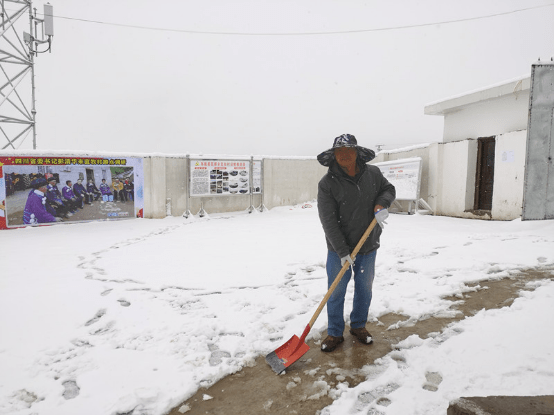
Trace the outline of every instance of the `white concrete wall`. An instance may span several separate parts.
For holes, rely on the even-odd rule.
[[[504,219],[508,220],[517,218],[522,215],[524,178],[526,150],[526,130],[502,134],[496,138],[495,159],[495,166],[492,208],[492,219]],[[503,160],[503,154],[507,156],[507,152],[513,152],[514,160]]]
[[[314,200],[317,196],[317,184],[327,170],[314,158],[300,159],[272,159],[266,158],[264,162],[263,186],[264,192],[264,204],[266,208],[270,209],[276,206],[291,205]],[[144,214],[145,218],[164,218],[169,215],[174,216],[181,216],[187,209],[187,178],[186,157],[145,157],[144,162],[145,191]],[[251,201],[250,195],[233,195],[196,198],[190,198],[190,211],[194,216],[199,212],[202,206],[207,213],[233,212],[249,209]],[[253,196],[252,203],[254,208],[260,207],[262,200],[262,196],[258,194]]]
[[[434,214],[437,215],[437,213],[440,209],[439,205],[440,203],[441,181],[439,181],[442,173],[443,159],[442,155],[443,145],[439,143],[433,143],[428,148],[429,155],[428,160],[429,165],[428,172],[429,176],[428,181],[428,191],[427,195],[423,194],[420,196],[425,199],[432,209]]]
[[[473,195],[474,186],[468,190],[469,150],[469,141],[465,140],[464,141],[454,142],[446,144],[442,144],[442,168],[437,178],[438,182],[439,196],[436,214],[449,216],[466,217],[465,212],[468,208],[468,192]]]
[[[444,114],[444,128],[443,141],[448,142],[472,138],[495,136],[508,132],[523,130],[527,129],[529,98],[529,89],[495,99],[479,102],[467,107],[464,107],[458,110]]]
[[[526,131],[519,131],[501,135],[496,138],[495,157],[495,166],[492,209],[490,214],[474,212],[477,163],[478,140],[472,139],[446,143],[434,143],[425,148],[411,150],[406,152],[380,153],[372,163],[414,157],[422,157],[423,165],[421,196],[431,207],[435,215],[477,219],[511,220],[521,216],[526,145]],[[514,152],[514,162],[502,161],[502,155],[509,151]],[[407,204],[402,204],[406,212]]]
[[[144,184],[144,218],[166,218],[166,165],[164,157],[145,157],[143,160]]]
[[[374,162],[379,162],[420,156],[423,162],[422,169],[421,198],[425,199],[437,215],[471,218],[480,218],[472,212],[475,192],[475,177],[477,157],[477,139],[445,143],[438,143],[404,152],[380,153]],[[263,186],[264,190],[264,205],[269,209],[278,206],[297,204],[315,200],[317,196],[317,184],[327,171],[315,158],[268,158],[264,160]],[[185,212],[187,205],[187,170],[185,157],[142,156],[144,175],[144,218],[164,218],[169,215],[180,216]],[[493,193],[492,219],[510,220],[521,216],[526,145],[526,130],[498,135],[496,143],[495,179]],[[220,196],[190,199],[190,212],[196,216],[202,204],[208,213],[218,213],[245,210],[250,206],[250,195]],[[507,151],[514,152],[514,162],[502,161],[502,154]],[[261,195],[254,195],[252,205],[257,208],[262,203]]]
[[[173,158],[169,157],[165,159],[166,173],[166,214],[173,216],[181,215],[186,211],[187,195],[186,161],[186,158]]]
[[[264,203],[267,208],[270,209],[276,206],[291,205],[313,200],[317,198],[317,188],[319,181],[327,171],[329,169],[319,164],[316,158],[311,159],[265,159],[264,174]]]

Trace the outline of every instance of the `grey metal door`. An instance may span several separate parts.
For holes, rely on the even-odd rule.
[[[554,62],[548,63],[539,63],[532,65],[528,128],[527,133],[527,150],[525,172],[522,220],[535,220],[554,219],[554,169],[553,165],[554,153]]]

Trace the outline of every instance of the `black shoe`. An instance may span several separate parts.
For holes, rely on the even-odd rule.
[[[321,351],[326,352],[331,352],[335,350],[338,345],[344,341],[344,337],[343,336],[337,337],[331,336],[327,336],[321,345]]]
[[[351,328],[350,330],[350,334],[354,335],[362,344],[368,345],[373,343],[372,335],[367,331],[365,327],[360,327],[362,328],[357,328],[355,329]]]

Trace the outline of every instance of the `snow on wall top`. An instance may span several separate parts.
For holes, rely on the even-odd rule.
[[[414,145],[395,149],[387,150],[383,150],[377,153],[378,154],[382,154],[380,153],[387,154],[399,153],[418,149],[425,148],[431,145],[433,143],[422,143],[420,144]]]
[[[252,157],[257,160],[264,159],[280,159],[315,160],[317,156],[283,156],[261,155],[234,155],[212,154],[193,154],[177,153],[173,154],[165,153],[145,153],[123,152],[96,151],[82,150],[73,150],[29,149],[25,150],[13,149],[7,150],[0,150],[0,157],[4,157],[24,155],[29,156],[37,155],[44,156],[74,156],[78,155],[84,157],[131,157],[146,158],[155,157],[178,158],[184,158],[187,156],[194,159],[230,159],[234,160],[239,159],[249,159]]]
[[[460,107],[478,102],[500,97],[505,95],[512,94],[516,92],[530,89],[530,75],[526,74],[518,77],[460,94],[456,95],[427,104],[424,109],[424,113],[428,115],[443,115],[448,112]]]

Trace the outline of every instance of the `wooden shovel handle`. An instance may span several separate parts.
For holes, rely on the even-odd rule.
[[[321,302],[309,323],[309,327],[312,328],[323,308],[334,291],[338,285],[346,271],[350,266],[350,264],[347,260],[342,267],[330,288]],[[375,217],[360,239],[358,243],[354,249],[351,254],[351,258],[354,260],[356,256],[377,223]]]

